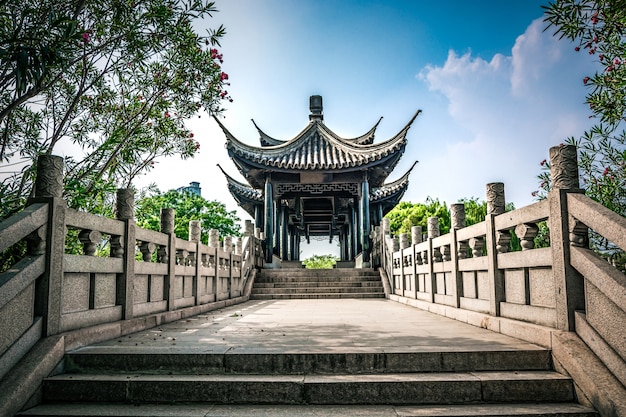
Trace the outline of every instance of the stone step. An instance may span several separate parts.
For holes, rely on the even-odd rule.
[[[284,283],[293,282],[380,282],[381,280],[380,276],[346,276],[342,277],[330,276],[303,276],[299,277],[287,276],[276,277],[272,276],[255,276],[255,282],[266,283],[276,283],[280,282]]]
[[[364,281],[361,280],[357,281],[339,281],[341,282],[333,281],[308,281],[300,282],[302,281],[280,282],[257,282],[255,278],[254,288],[288,288],[307,287],[313,285],[320,287],[331,287],[335,286],[350,287],[377,287],[382,285],[379,279],[378,280]]]
[[[528,401],[539,402],[571,402],[574,398],[572,382],[569,378],[551,371],[518,371],[512,372],[434,373],[371,374],[345,375],[139,375],[131,373],[127,374],[105,375],[64,374],[47,378],[43,384],[43,402],[121,402],[137,404],[180,402],[207,402],[227,404],[453,404],[498,402],[507,403]]]
[[[138,348],[104,347],[93,346],[83,348],[65,355],[65,368],[67,372],[93,374],[103,373],[164,374],[280,374],[288,375],[301,374],[347,374],[461,372],[490,371],[547,371],[552,369],[551,354],[549,350],[541,349],[527,350],[477,351],[448,351],[324,353],[319,352],[303,353],[238,353],[236,349],[217,354],[197,353],[154,353],[149,349],[137,352]]]
[[[377,405],[371,406],[353,405],[219,405],[208,403],[180,404],[143,404],[139,406],[130,404],[113,404],[72,403],[68,404],[49,404],[41,405],[18,414],[22,416],[41,417],[66,416],[70,417],[85,416],[115,417],[126,416],[130,417],[141,416],[163,417],[167,416],[192,417],[202,416],[207,417],[227,416],[232,417],[268,416],[277,417],[313,417],[317,416],[334,417],[374,416],[379,417],[440,417],[479,416],[498,417],[513,416],[536,417],[597,417],[598,413],[581,405],[564,403],[550,403],[534,404],[530,403],[457,405],[439,406],[407,406]]]
[[[250,296],[250,300],[275,300],[298,299],[344,299],[367,298],[385,298],[385,294],[382,292],[370,293],[317,293],[319,294],[311,293],[302,293],[288,294],[284,293],[268,294],[256,294],[252,293]]]
[[[384,292],[383,285],[367,287],[349,287],[339,286],[335,287],[327,286],[320,287],[312,285],[310,286],[286,287],[272,288],[259,288],[253,287],[252,294],[275,294],[279,293],[286,294],[302,294],[325,293],[379,293]]]

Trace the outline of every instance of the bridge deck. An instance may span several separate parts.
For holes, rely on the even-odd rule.
[[[406,352],[513,350],[529,350],[542,348],[524,341],[493,332],[384,299],[333,299],[327,300],[262,300],[252,301],[199,315],[89,347],[90,351],[170,352],[221,353],[279,353]]]

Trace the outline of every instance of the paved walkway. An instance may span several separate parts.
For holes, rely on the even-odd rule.
[[[398,352],[542,349],[537,346],[521,340],[473,326],[384,299],[341,299],[337,300],[290,300],[252,301],[188,318],[90,347],[98,351],[103,348],[119,351],[147,352],[242,353],[287,353]]]

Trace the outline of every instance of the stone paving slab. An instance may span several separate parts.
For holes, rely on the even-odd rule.
[[[120,338],[78,349],[82,352],[203,353],[280,353],[403,352],[506,351],[545,349],[537,345],[384,299],[336,299],[332,300],[255,300],[166,324]]]

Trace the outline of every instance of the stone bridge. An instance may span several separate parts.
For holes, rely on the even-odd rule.
[[[62,158],[47,156],[39,158],[35,196],[23,211],[0,223],[0,252],[27,242],[27,255],[0,275],[0,415],[295,415],[577,415],[626,416],[626,275],[587,247],[590,230],[624,250],[626,246],[626,220],[586,197],[579,187],[575,148],[563,146],[550,149],[553,189],[546,200],[505,213],[503,184],[487,185],[488,215],[484,222],[465,227],[463,206],[453,205],[451,233],[439,235],[436,219],[430,219],[427,234],[416,228],[410,236],[391,237],[387,222],[372,232],[372,271],[377,271],[386,299],[355,299],[347,292],[334,292],[335,300],[321,300],[335,289],[333,269],[317,280],[322,291],[306,287],[306,294],[290,293],[289,300],[249,301],[254,286],[281,287],[263,267],[262,232],[246,220],[243,238],[220,237],[213,232],[206,246],[199,241],[199,224],[191,221],[189,242],[175,237],[172,210],[161,210],[161,232],[139,229],[133,218],[133,191],[118,189],[115,220],[67,208],[62,198]],[[542,221],[549,226],[549,247],[534,248],[533,240]],[[76,234],[83,247],[82,255],[65,253],[68,233]],[[520,239],[521,251],[510,251],[511,231]],[[101,242],[108,242],[108,256],[98,256]],[[295,270],[291,279],[282,271],[282,280],[304,280]],[[106,412],[96,401],[114,405]]]

